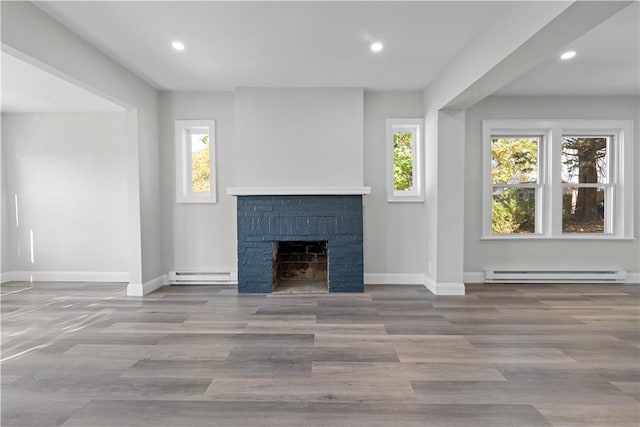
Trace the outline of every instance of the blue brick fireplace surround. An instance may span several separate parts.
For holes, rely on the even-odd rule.
[[[276,241],[328,241],[328,274],[329,292],[363,292],[363,236],[362,195],[257,195],[253,196],[238,196],[237,201],[238,257],[238,293],[272,293],[272,243]]]

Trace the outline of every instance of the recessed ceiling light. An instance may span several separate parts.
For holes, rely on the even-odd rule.
[[[564,52],[560,57],[563,60],[568,60],[576,56],[576,51],[571,50],[571,51]]]
[[[372,52],[379,52],[383,50],[383,44],[380,42],[375,42],[371,44],[370,48]]]
[[[176,50],[181,51],[185,49],[185,48],[184,44],[178,41],[174,41],[172,44],[172,47]]]

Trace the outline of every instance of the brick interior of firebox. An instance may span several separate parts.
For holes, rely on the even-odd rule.
[[[327,271],[327,241],[282,241],[273,243],[273,291],[289,293],[311,293],[328,292]]]

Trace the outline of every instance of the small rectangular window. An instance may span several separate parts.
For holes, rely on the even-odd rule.
[[[214,163],[215,155],[215,122],[211,120],[176,120],[175,127],[176,149],[176,203],[216,203]]]
[[[197,193],[210,192],[210,149],[208,129],[204,128],[200,129],[195,128],[187,130],[190,141],[191,161],[191,170],[192,192]]]
[[[387,183],[388,201],[423,201],[422,186],[422,164],[421,149],[422,119],[387,119]]]

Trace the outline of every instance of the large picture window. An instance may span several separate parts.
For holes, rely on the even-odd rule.
[[[559,121],[492,120],[483,122],[484,167],[483,238],[633,238],[633,206],[632,123],[628,121]]]
[[[176,120],[175,125],[176,160],[176,203],[216,203],[215,163],[215,122],[211,120]]]
[[[389,202],[406,201],[423,201],[422,184],[422,119],[387,119],[387,198]]]

